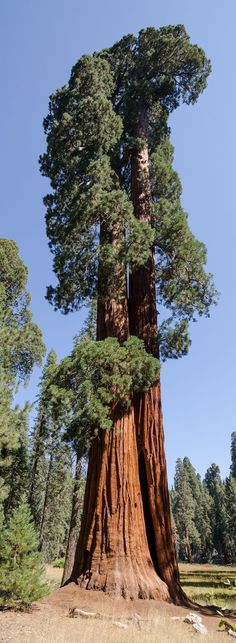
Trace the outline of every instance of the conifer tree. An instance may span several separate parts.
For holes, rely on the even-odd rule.
[[[72,482],[73,484],[71,465],[71,454],[69,448],[64,445],[60,438],[52,446],[49,462],[44,493],[44,500],[39,533],[40,535],[39,547],[43,554],[44,560],[51,561],[57,558],[64,557],[66,549],[69,522],[71,510],[72,492]]]
[[[236,562],[236,479],[232,475],[226,478],[225,485],[225,492],[226,514],[226,534],[225,532],[226,550],[227,562],[235,564]]]
[[[32,438],[32,451],[31,480],[29,492],[29,500],[36,525],[39,532],[39,549],[43,552],[44,558],[48,561],[64,555],[66,546],[71,505],[72,487],[71,452],[63,439],[65,418],[67,410],[67,392],[55,385],[55,375],[57,371],[57,359],[55,351],[51,351],[48,355],[41,380],[38,401],[38,409],[35,426]]]
[[[0,239],[0,500],[6,499],[10,490],[9,482],[10,468],[13,462],[15,453],[20,449],[24,450],[22,432],[22,421],[24,425],[26,410],[13,409],[14,394],[18,385],[27,381],[35,364],[40,364],[44,350],[41,332],[36,324],[32,322],[32,318],[30,310],[30,296],[26,289],[27,275],[27,270],[18,253],[18,248],[15,242],[7,239]],[[14,490],[11,486],[11,496]]]
[[[86,467],[88,451],[88,446],[84,444],[84,441],[79,439],[79,435],[80,433],[78,424],[76,423],[76,443],[73,448],[76,452],[76,460],[71,512],[64,568],[63,572],[62,585],[70,578],[73,568],[81,518],[83,504],[86,476],[82,474],[83,469]],[[97,302],[95,298],[93,298],[88,305],[88,313],[79,335],[75,337],[75,345],[83,338],[87,338],[91,340],[96,340],[97,306]],[[73,419],[76,421],[76,417]]]
[[[210,519],[211,499],[206,489],[202,484],[201,479],[194,468],[189,459],[186,456],[183,460],[183,465],[186,471],[191,489],[192,494],[195,504],[194,522],[197,530],[200,536],[200,540],[199,547],[196,551],[197,556],[203,560],[210,560],[212,548],[212,532]]]
[[[231,464],[230,471],[232,476],[236,479],[236,432],[233,432],[231,435]]]
[[[167,115],[182,103],[194,103],[205,87],[210,65],[203,51],[191,43],[183,25],[158,29],[150,28],[141,31],[137,37],[129,35],[109,49],[81,58],[72,69],[69,83],[50,97],[49,114],[44,123],[47,137],[47,151],[41,159],[41,170],[51,181],[52,192],[45,198],[47,231],[58,284],[48,288],[48,300],[66,313],[79,307],[93,297],[97,298],[97,342],[85,340],[76,347],[71,358],[63,364],[62,370],[78,394],[77,426],[90,444],[88,473],[81,530],[71,577],[78,585],[130,597],[154,597],[186,601],[180,586],[172,534],[165,459],[158,358],[160,350],[164,357],[186,354],[189,345],[188,321],[198,315],[207,314],[216,296],[211,277],[205,273],[206,248],[192,236],[180,202],[181,185],[172,168],[173,151],[168,140]],[[159,338],[157,328],[156,289],[158,300],[170,311]]]
[[[47,356],[39,386],[39,390],[37,414],[35,425],[33,430],[32,439],[31,468],[29,494],[29,500],[32,512],[37,525],[39,525],[42,508],[41,508],[43,493],[42,489],[45,485],[46,471],[47,467],[46,460],[46,446],[48,442],[50,431],[49,427],[51,416],[51,400],[53,392],[51,388],[52,384],[52,380],[56,370],[57,364],[57,359],[55,351],[51,350]]]
[[[72,503],[68,536],[64,569],[63,572],[62,585],[70,578],[73,568],[78,537],[83,505],[85,486],[85,477],[82,472],[83,469],[84,459],[79,448],[77,450],[76,459],[75,476],[74,481]]]
[[[6,516],[15,507],[19,504],[20,500],[23,495],[28,493],[30,471],[29,460],[29,417],[30,405],[26,404],[22,409],[15,407],[14,412],[15,428],[18,438],[18,447],[12,452],[11,463],[6,480],[9,489],[8,496],[4,504]]]
[[[30,605],[33,601],[38,599],[48,592],[48,586],[43,579],[43,568],[40,556],[37,551],[38,542],[32,519],[26,497],[23,496],[18,506],[14,508],[7,527],[1,529],[0,552],[0,605],[7,607],[18,607]]]
[[[226,502],[224,485],[221,479],[219,466],[213,463],[207,470],[204,480],[204,483],[213,501],[211,505],[210,518],[212,530],[213,545],[222,561],[227,562],[227,546],[226,542],[227,526],[227,519]]]
[[[189,459],[186,456],[183,460],[178,459],[176,463],[176,471],[175,475],[174,488],[171,492],[172,509],[179,537],[179,555],[181,559],[187,559],[190,563],[192,559],[206,561],[210,560],[213,547],[212,538],[211,519],[211,514],[212,500],[205,487],[202,485],[200,477],[196,472]]]
[[[176,463],[176,467],[174,491],[172,495],[173,511],[180,540],[179,554],[181,559],[186,559],[191,562],[194,554],[195,554],[200,550],[201,544],[201,537],[195,523],[196,511],[196,503],[191,486],[191,483],[189,477],[189,472],[186,466],[186,462],[180,460],[179,458]]]

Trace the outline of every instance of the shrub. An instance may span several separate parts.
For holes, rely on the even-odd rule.
[[[24,496],[18,505],[13,511],[7,526],[2,526],[0,542],[0,606],[9,607],[26,607],[49,592],[50,585],[43,580],[44,568],[41,559],[41,555],[37,552],[38,545],[38,541],[36,532],[34,528],[32,518],[28,504]]]
[[[64,568],[65,562],[65,558],[57,558],[59,559],[55,559],[52,563],[52,567],[55,568]]]

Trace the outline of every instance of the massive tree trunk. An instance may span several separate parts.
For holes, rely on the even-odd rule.
[[[179,583],[179,575],[175,549],[172,532],[170,507],[164,444],[163,420],[162,416],[160,378],[149,391],[136,395],[134,400],[135,422],[140,465],[141,490],[145,500],[145,507],[146,529],[153,561],[157,572],[166,583],[172,598],[176,602],[184,602],[185,598]],[[158,353],[158,340],[157,317],[155,283],[155,271],[154,254],[152,253],[146,265],[140,267],[130,276],[129,291],[129,311],[130,333],[144,340],[146,349],[157,357]],[[147,134],[147,126],[144,113],[140,119],[140,125],[136,135],[147,142],[142,148],[133,151],[131,161],[131,192],[135,215],[140,220],[145,220],[151,223],[151,195],[149,179],[149,160]]]
[[[99,437],[94,440],[90,451],[89,464],[81,531],[76,553],[74,568],[71,578],[81,587],[89,589],[102,590],[109,594],[131,598],[157,598],[166,600],[170,598],[166,584],[162,582],[156,573],[147,541],[138,468],[138,458],[133,408],[128,414],[120,418],[114,418],[113,430],[101,432]]]
[[[140,483],[138,455],[133,404],[124,416],[113,415],[113,428],[109,431],[100,431],[98,436],[93,441],[90,449],[87,480],[81,528],[72,574],[69,580],[74,581],[81,587],[89,589],[102,590],[109,594],[131,598],[157,598],[170,601],[169,591],[166,585],[159,577],[156,572],[146,531],[143,502]],[[115,279],[115,290],[108,300],[104,295],[104,274],[103,278],[103,286],[98,303],[97,340],[113,335],[122,343],[128,336],[128,316],[126,290],[126,280],[124,266],[118,264]],[[117,244],[120,232],[117,227],[113,232],[112,243]],[[105,235],[104,229],[102,233],[102,241]]]

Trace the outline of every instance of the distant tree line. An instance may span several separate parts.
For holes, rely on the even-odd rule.
[[[174,537],[179,560],[206,562],[231,563],[236,563],[236,432],[233,432],[231,438],[231,463],[229,476],[222,481],[218,465],[212,464],[207,470],[203,481],[187,457],[177,460],[175,473],[174,486],[170,491],[172,510]]]

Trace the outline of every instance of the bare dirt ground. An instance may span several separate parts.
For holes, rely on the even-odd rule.
[[[189,610],[171,605],[154,601],[146,601],[140,600],[129,602],[122,599],[114,600],[98,592],[90,592],[78,589],[76,585],[72,584],[62,589],[56,588],[49,597],[44,598],[35,605],[31,613],[6,611],[0,613],[0,643],[147,643],[190,643],[197,640],[212,643],[218,643],[231,640],[225,633],[218,631],[219,617],[202,616],[202,621],[208,630],[208,636],[201,636],[193,630],[192,626],[179,621],[171,620],[177,616],[185,616]],[[99,617],[90,619],[76,618],[69,618],[69,609],[74,607],[98,613]],[[55,581],[60,582],[61,570],[49,568],[47,576]],[[139,614],[142,620],[138,624],[135,620],[134,614]],[[128,625],[128,629],[122,629],[115,622]]]

